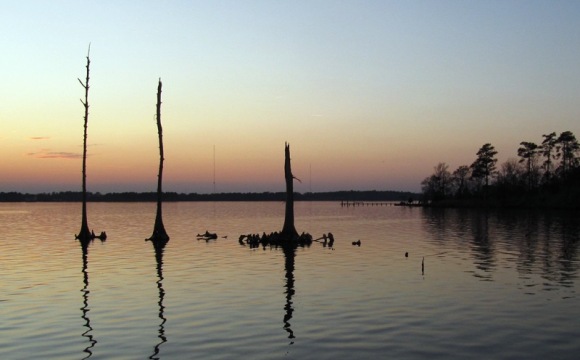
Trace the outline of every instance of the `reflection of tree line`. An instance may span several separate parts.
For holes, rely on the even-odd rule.
[[[473,238],[471,246],[475,264],[477,269],[485,272],[486,273],[490,273],[495,267],[495,260],[494,255],[495,249],[493,240],[490,239],[490,234],[489,217],[487,213],[475,219],[473,226]]]
[[[483,272],[475,275],[489,280],[497,265],[497,251],[506,251],[510,253],[517,253],[516,268],[521,277],[541,271],[540,275],[544,278],[565,287],[572,285],[578,271],[578,250],[580,226],[573,214],[569,213],[506,211],[491,211],[424,208],[425,223],[434,241],[443,245],[451,240],[468,240],[457,244],[461,247],[468,247],[471,253],[475,268]]]

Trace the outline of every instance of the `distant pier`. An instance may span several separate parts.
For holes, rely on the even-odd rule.
[[[368,206],[393,206],[397,203],[391,202],[377,202],[357,201],[341,201],[341,207],[345,207]]]
[[[423,206],[423,204],[419,202],[406,202],[400,201],[402,202],[385,201],[379,202],[381,201],[341,201],[341,207],[345,207],[376,206],[403,206],[416,207]]]

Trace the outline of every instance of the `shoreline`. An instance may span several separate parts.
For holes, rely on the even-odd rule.
[[[354,202],[375,202],[384,201],[393,202],[408,201],[408,199],[420,199],[422,195],[418,193],[395,191],[379,191],[375,190],[363,191],[344,191],[323,192],[311,193],[294,193],[294,201],[331,201]],[[265,192],[259,193],[255,192],[243,193],[238,192],[210,194],[163,192],[163,202],[188,201],[286,201],[286,192]],[[61,192],[32,194],[13,192],[0,192],[0,202],[82,202],[82,192],[65,191]],[[104,194],[87,192],[87,201],[92,202],[146,202],[157,201],[156,192],[131,192],[109,193]]]

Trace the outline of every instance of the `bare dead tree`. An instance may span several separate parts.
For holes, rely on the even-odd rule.
[[[169,241],[169,237],[165,229],[162,218],[162,178],[164,157],[162,133],[161,116],[161,101],[162,83],[159,78],[157,93],[156,116],[159,144],[160,157],[158,174],[157,193],[157,207],[156,216],[153,233],[148,240],[165,242]]]
[[[81,228],[76,238],[82,241],[85,240],[91,240],[95,238],[95,235],[89,230],[87,216],[87,205],[86,176],[87,139],[87,135],[89,107],[88,98],[89,91],[90,57],[90,43],[89,47],[86,59],[87,59],[86,68],[86,78],[84,84],[79,78],[78,80],[85,90],[85,100],[80,100],[85,109],[84,118],[83,154],[82,167],[82,219]]]
[[[285,173],[286,191],[285,219],[282,231],[282,236],[289,240],[294,240],[298,238],[298,233],[295,228],[294,219],[294,203],[293,180],[295,179],[300,180],[294,177],[291,170],[290,151],[289,143],[285,143],[285,162],[284,169]]]
[[[299,246],[302,247],[311,245],[313,241],[318,241],[325,238],[323,245],[332,247],[334,242],[334,238],[332,234],[324,235],[316,240],[308,233],[303,232],[299,235],[295,227],[294,216],[294,202],[293,179],[301,181],[292,174],[290,152],[290,147],[288,143],[285,143],[285,161],[284,166],[286,189],[285,216],[283,228],[281,232],[273,232],[268,235],[264,232],[262,236],[255,234],[246,234],[240,235],[239,240],[240,245],[249,245],[251,249],[260,246],[280,246],[284,249],[287,261],[291,258],[293,263],[294,250]],[[331,240],[327,244],[327,239]],[[291,318],[291,313],[287,315]],[[285,329],[287,324],[285,319]]]

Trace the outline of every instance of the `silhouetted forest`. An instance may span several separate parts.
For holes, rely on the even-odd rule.
[[[495,148],[488,142],[477,151],[475,161],[470,165],[462,165],[452,172],[444,161],[439,163],[434,167],[434,173],[422,181],[423,201],[432,206],[480,206],[503,207],[538,207],[580,209],[580,145],[572,132],[564,131],[559,136],[554,132],[543,135],[541,143],[522,141],[517,151],[517,157],[510,158],[498,167]]]
[[[407,201],[411,199],[418,200],[421,195],[416,193],[393,191],[335,191],[337,192],[294,193],[294,201]],[[206,194],[191,193],[163,192],[163,202],[180,201],[285,201],[287,192],[239,193],[241,192]],[[34,194],[14,192],[0,192],[0,202],[82,202],[82,192],[65,191],[67,192],[58,192]],[[131,192],[111,193],[87,192],[87,200],[93,202],[157,202],[157,192]]]

